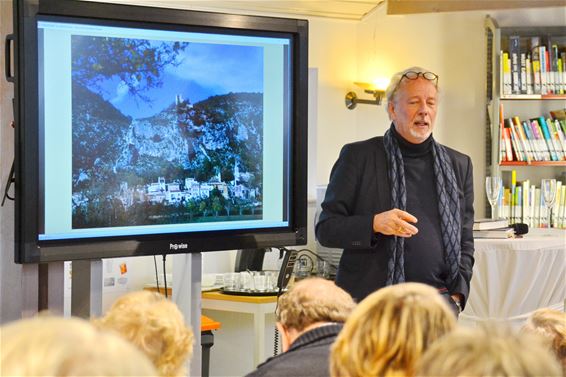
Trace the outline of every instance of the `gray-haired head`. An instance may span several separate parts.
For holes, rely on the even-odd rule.
[[[389,84],[385,92],[386,97],[387,101],[387,105],[395,99],[395,96],[399,89],[401,85],[401,81],[403,77],[409,72],[415,72],[420,73],[433,72],[425,68],[417,66],[413,66],[396,73],[391,77]],[[437,89],[438,91],[438,82],[436,82]]]

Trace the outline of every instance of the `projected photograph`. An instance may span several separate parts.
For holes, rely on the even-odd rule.
[[[161,224],[174,224],[262,219],[263,211],[262,173],[263,156],[263,48],[254,46],[86,36],[75,35],[71,38],[72,83],[72,229]]]

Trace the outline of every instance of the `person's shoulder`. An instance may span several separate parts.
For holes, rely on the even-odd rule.
[[[453,159],[458,162],[463,162],[467,163],[467,162],[472,159],[467,155],[445,145],[442,145],[450,156]]]
[[[357,154],[362,153],[374,152],[379,149],[383,149],[383,136],[379,136],[368,139],[345,144],[342,149],[342,153],[355,153]]]
[[[283,352],[283,353],[270,357],[262,363],[258,365],[256,369],[245,376],[248,377],[261,377],[266,376],[273,375],[274,370],[278,369],[282,366],[284,366],[288,364],[287,360],[289,355],[287,352]]]

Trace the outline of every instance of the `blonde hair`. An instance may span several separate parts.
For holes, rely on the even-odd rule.
[[[378,290],[363,300],[354,311],[332,347],[330,364],[331,376],[405,376],[414,374],[414,366],[428,346],[434,341],[453,329],[456,323],[455,316],[436,289],[420,283],[403,283]]]
[[[556,310],[548,308],[541,308],[532,313],[521,330],[534,333],[541,335],[546,341],[560,362],[561,362],[564,373],[566,376],[566,313]]]
[[[562,376],[561,370],[557,361],[550,352],[541,342],[538,336],[524,332],[516,333],[506,326],[487,323],[475,328],[461,328],[448,335],[431,346],[420,362],[417,371],[417,376],[474,376],[478,377],[487,376],[513,377],[518,376],[526,377],[543,376]]]
[[[115,334],[96,329],[93,325],[83,319],[42,316],[31,319],[25,319],[10,323],[0,328],[0,376],[7,376],[155,376],[157,372],[149,359],[141,352],[128,342]]]
[[[191,329],[185,325],[184,317],[175,304],[160,294],[148,291],[139,291],[129,293],[119,298],[112,306],[105,316],[93,322],[98,326],[114,330],[138,347],[142,351],[151,359],[161,376],[179,376],[185,373],[184,363],[192,354],[193,333]]]
[[[279,298],[277,310],[277,321],[286,328],[301,331],[311,324],[319,322],[344,322],[355,307],[355,303],[350,295],[333,282],[320,278],[309,278],[300,281]]]

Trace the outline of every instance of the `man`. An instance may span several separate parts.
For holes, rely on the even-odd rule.
[[[359,301],[380,287],[406,281],[421,282],[435,287],[445,296],[456,312],[461,311],[468,296],[473,263],[473,183],[472,164],[469,157],[437,143],[432,136],[438,105],[438,75],[419,67],[412,67],[394,75],[387,90],[387,109],[392,125],[384,136],[345,145],[332,171],[316,232],[319,242],[324,246],[344,249],[337,272],[336,283]]]
[[[248,377],[271,376],[328,376],[330,347],[341,329],[343,323],[356,305],[350,295],[330,281],[319,278],[311,278],[302,280],[293,286],[290,290],[280,297],[276,313],[277,317],[277,327],[281,336],[283,353],[273,357],[258,366]]]

